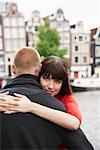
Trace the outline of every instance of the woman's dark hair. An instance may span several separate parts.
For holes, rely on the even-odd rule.
[[[66,94],[70,95],[71,94],[72,94],[71,86],[70,84],[69,77],[67,69],[67,67],[65,67],[65,65],[62,59],[56,56],[51,56],[47,57],[43,62],[42,60],[42,67],[38,77],[39,77],[39,80],[41,76],[44,78],[50,78],[48,77],[52,76],[52,79],[61,80],[63,81],[61,89],[59,93],[58,94],[58,95],[63,96]]]

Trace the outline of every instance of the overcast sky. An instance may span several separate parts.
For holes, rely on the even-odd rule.
[[[51,14],[56,12],[59,8],[63,9],[64,13],[66,19],[69,20],[70,24],[74,24],[81,20],[83,21],[85,29],[88,30],[92,28],[94,28],[100,26],[100,0],[5,0],[6,1],[10,1],[17,2],[18,4],[19,11],[24,13],[26,21],[31,16],[31,12],[34,10],[39,10],[41,14],[41,17],[43,17]]]

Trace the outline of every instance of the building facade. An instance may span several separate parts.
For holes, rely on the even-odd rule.
[[[38,39],[38,34],[37,36],[39,28],[39,27],[42,22],[43,24],[43,21],[41,17],[40,16],[40,12],[37,10],[36,10],[32,12],[32,15],[29,21],[26,22],[26,28],[27,42],[27,46],[34,46],[35,47],[37,43]]]
[[[66,54],[65,58],[70,58],[70,27],[69,20],[66,19],[64,15],[64,13],[62,9],[58,9],[56,13],[50,15],[49,17],[50,23],[50,27],[54,29],[55,27],[59,33],[60,39],[60,47],[61,49],[65,48],[66,50]]]
[[[1,54],[2,52],[1,57],[2,61],[4,61],[4,68],[1,69],[4,70],[4,74],[2,71],[1,77],[2,75],[5,76],[11,76],[11,70],[12,58],[14,53],[17,49],[21,47],[26,46],[26,40],[25,25],[24,16],[19,12],[16,4],[15,3],[11,3],[10,5],[9,3],[9,6],[7,10],[1,13],[1,22],[2,30],[1,28],[2,37],[3,41],[2,39],[2,47]]]
[[[91,72],[90,59],[90,35],[89,33],[85,33],[84,30],[84,26],[82,21],[80,21],[76,24],[71,26],[71,49],[70,54],[71,52],[70,56],[71,55],[70,59],[71,65],[71,75],[75,80],[75,78],[79,78],[84,77],[91,76]]]
[[[3,37],[2,28],[2,24],[0,22],[0,77],[4,76],[5,70],[5,63],[4,58],[5,54],[4,56],[3,45]]]
[[[64,14],[62,10],[63,9],[58,9],[57,12],[48,16],[50,23],[50,28],[52,29],[56,28],[59,33],[60,39],[60,47],[58,47],[62,49],[65,48],[66,50],[66,55],[65,57],[69,58],[70,56],[70,26],[69,21],[65,19]],[[26,24],[27,42],[28,41],[27,45],[29,46],[33,46],[31,45],[35,46],[38,40],[38,29],[40,24],[44,24],[44,18],[41,18],[40,16],[40,12],[36,10],[32,12],[32,16],[28,22]]]
[[[100,28],[96,29],[93,33],[91,37],[93,38],[90,41],[90,33],[85,33],[84,30],[84,26],[82,20],[77,23],[71,26],[69,22],[65,17],[62,9],[58,9],[56,12],[48,16],[50,23],[50,28],[54,29],[55,27],[59,33],[60,37],[60,47],[58,48],[64,48],[66,49],[66,53],[65,58],[68,58],[65,60],[69,60],[69,66],[71,66],[70,70],[71,72],[71,76],[74,78],[84,77],[91,76],[91,68],[95,67],[97,64],[97,66],[95,70],[96,73],[99,67],[98,67],[100,63]],[[0,77],[12,76],[11,75],[11,69],[12,59],[13,55],[18,48],[26,46],[33,46],[35,47],[38,41],[38,32],[40,24],[44,24],[44,18],[41,18],[40,13],[38,10],[34,10],[31,15],[30,19],[25,23],[24,17],[22,13],[20,13],[15,3],[6,3],[5,6],[3,2],[0,18]],[[93,43],[93,47],[91,49],[91,47]],[[93,48],[93,53],[92,51]],[[93,60],[92,62],[90,61]]]

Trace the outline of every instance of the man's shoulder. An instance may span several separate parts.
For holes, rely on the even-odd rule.
[[[48,106],[46,107],[51,107],[51,108],[63,111],[67,112],[66,111],[65,106],[57,99],[46,92],[43,91],[42,93],[38,93],[40,94],[36,97],[40,99],[40,103],[43,105]]]

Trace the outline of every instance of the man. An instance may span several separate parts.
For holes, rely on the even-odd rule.
[[[0,119],[1,123],[1,150],[56,150],[58,149],[58,145],[61,143],[68,147],[69,150],[93,150],[92,146],[91,145],[86,138],[80,129],[76,131],[70,131],[60,127],[44,119],[30,113],[19,113],[11,114],[9,115],[2,112],[1,115]],[[53,97],[50,96],[50,95],[43,91],[40,85],[37,80],[37,76],[39,72],[41,67],[41,63],[39,54],[38,53],[35,49],[27,47],[23,48],[22,48],[17,51],[14,57],[14,63],[13,61],[12,71],[15,76],[15,78],[5,86],[1,92],[4,92],[9,91],[9,94],[12,95],[15,93],[18,93],[26,95],[30,100],[49,107],[63,111],[66,111],[64,106],[58,101]]]

